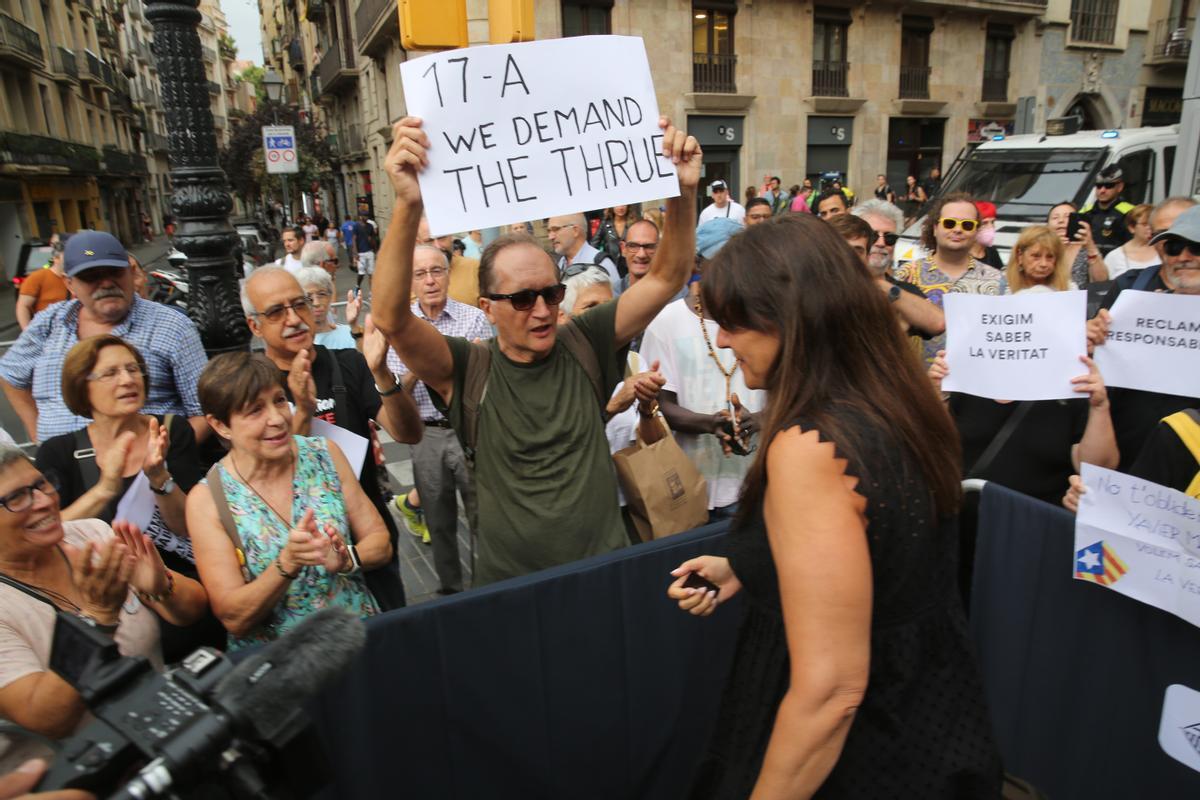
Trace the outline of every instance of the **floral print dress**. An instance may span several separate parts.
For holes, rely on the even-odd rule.
[[[353,544],[340,480],[324,438],[293,436],[298,451],[293,483],[292,520],[288,525],[252,490],[220,463],[219,468],[226,497],[244,547],[247,566],[255,577],[270,568],[286,542],[290,530],[311,507],[318,528],[331,524],[347,545]],[[253,633],[241,637],[230,635],[227,643],[230,651],[279,638],[310,614],[327,607],[347,608],[363,618],[379,613],[378,606],[366,585],[362,574],[332,574],[322,567],[302,567],[298,578],[291,581],[287,593],[271,614]]]

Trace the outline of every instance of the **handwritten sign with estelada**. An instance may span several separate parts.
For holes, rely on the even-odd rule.
[[[1112,319],[1107,342],[1095,349],[1095,360],[1108,385],[1192,397],[1200,396],[1200,296],[1127,290],[1121,293],[1111,310]]]
[[[946,357],[950,372],[942,384],[943,390],[1005,400],[1037,400],[1075,398],[1082,396],[1073,391],[1070,379],[1088,371],[1078,358],[1086,353],[1086,291],[1039,292],[1008,296],[993,296],[947,293],[943,298],[947,334]]]
[[[1092,582],[1169,612],[1200,627],[1200,501],[1167,487],[1088,464],[1082,464],[1081,477],[1089,490],[1081,496],[1076,520],[1073,575],[1078,580]]]
[[[428,166],[420,173],[419,180],[432,233],[440,235],[680,194],[674,165],[661,156],[662,139],[657,102],[641,37],[594,36],[453,50],[401,63],[401,75],[408,112],[421,118],[430,141]]]

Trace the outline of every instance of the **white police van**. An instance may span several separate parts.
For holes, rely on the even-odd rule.
[[[1083,131],[1062,135],[1040,134],[997,136],[961,154],[946,174],[940,193],[965,192],[977,199],[991,201],[997,208],[995,244],[1005,262],[1022,229],[1032,224],[1044,224],[1051,207],[1068,200],[1082,207],[1094,201],[1093,184],[1097,173],[1108,164],[1119,163],[1125,179],[1123,199],[1135,205],[1142,203],[1156,204],[1167,196],[1179,137],[1179,125],[1119,130]],[[897,265],[926,255],[919,244],[923,216],[903,233],[894,250]]]

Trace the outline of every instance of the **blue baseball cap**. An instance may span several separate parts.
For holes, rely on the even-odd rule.
[[[67,277],[73,277],[89,269],[100,267],[108,267],[129,268],[128,252],[112,234],[101,231],[85,230],[72,235],[67,241],[64,248],[64,271]]]
[[[743,226],[738,222],[732,219],[724,217],[718,217],[707,221],[698,227],[696,233],[696,249],[698,254],[707,260],[713,258],[731,236],[743,230]]]

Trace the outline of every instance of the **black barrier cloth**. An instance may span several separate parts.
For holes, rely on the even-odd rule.
[[[1179,618],[1098,585],[1073,580],[1074,517],[1063,510],[990,483],[983,489],[976,546],[971,622],[972,635],[980,657],[995,734],[1008,772],[1031,782],[1054,800],[1200,797],[1200,774],[1166,755],[1158,745],[1158,731],[1165,690],[1176,682],[1200,691],[1200,630]]]
[[[707,619],[690,618],[665,597],[671,569],[697,554],[724,555],[725,522],[683,534],[383,615],[370,621],[367,647],[344,677],[309,707],[335,769],[335,781],[325,798],[448,800],[677,798],[684,796],[710,736],[735,645],[741,609],[737,599]]]

